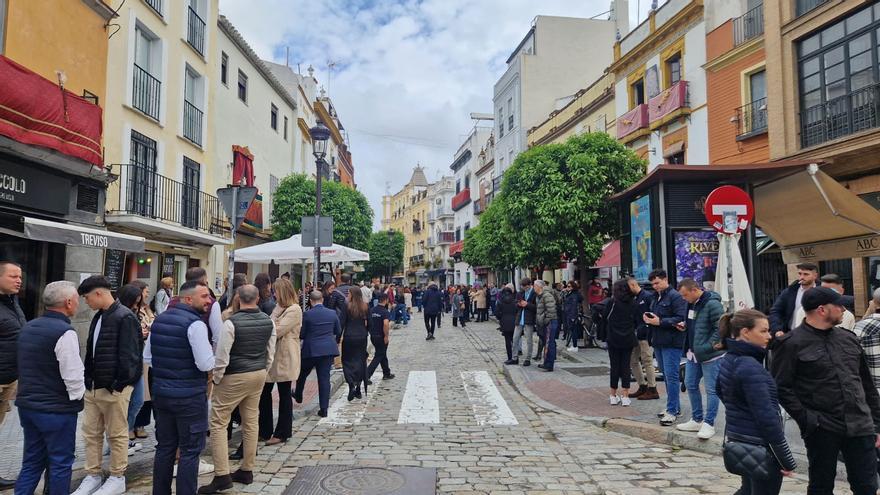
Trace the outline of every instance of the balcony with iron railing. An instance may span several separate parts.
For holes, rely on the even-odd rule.
[[[107,223],[117,223],[155,233],[157,229],[171,237],[187,229],[212,236],[225,237],[230,233],[230,225],[217,197],[200,190],[198,185],[187,184],[156,173],[154,169],[150,169],[142,165],[126,164],[119,166],[119,178],[108,187]],[[136,219],[138,218],[148,221],[148,226]],[[199,239],[199,237],[188,236],[184,234],[184,238]]]
[[[153,9],[158,15],[162,16],[162,0],[145,0],[145,3]]]
[[[796,16],[800,16],[805,14],[813,10],[823,4],[828,2],[830,0],[795,0],[795,7]]]
[[[880,127],[880,84],[874,84],[815,106],[806,109],[800,113],[801,146],[807,148],[865,130]]]
[[[455,242],[455,237],[454,232],[450,231],[445,231],[437,233],[436,238],[438,245],[443,245],[450,244]]]
[[[161,89],[161,82],[146,70],[135,63],[133,74],[133,85],[132,106],[155,120],[159,120],[159,116]]]
[[[450,218],[453,216],[453,212],[451,209],[444,207],[433,208],[428,214],[428,222],[432,223],[441,220],[445,218]]]
[[[187,42],[191,46],[200,54],[204,55],[205,31],[206,23],[192,7],[188,7],[188,14]]]
[[[473,205],[474,211],[474,215],[479,215],[483,213],[485,211],[487,204],[485,199],[482,199],[474,201]]]
[[[421,255],[411,256],[409,260],[410,261],[409,266],[412,267],[416,267],[423,266],[425,261],[425,259],[424,254]]]
[[[190,102],[185,100],[184,103],[184,111],[183,134],[184,137],[196,145],[201,146],[202,140],[203,112]]]
[[[761,134],[766,133],[768,128],[767,115],[767,98],[763,98],[740,107],[736,111],[737,135],[737,140],[743,140]]]
[[[763,4],[761,4],[750,10],[743,15],[733,20],[733,26],[734,46],[738,46],[750,40],[763,35],[764,29]]]
[[[461,209],[467,205],[471,201],[470,190],[469,188],[465,188],[453,197],[451,201],[451,207],[453,211],[457,211]]]

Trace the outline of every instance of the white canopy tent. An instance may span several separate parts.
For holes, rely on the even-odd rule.
[[[246,263],[289,263],[306,264],[313,263],[314,249],[310,247],[302,247],[301,234],[296,234],[287,239],[262,244],[250,247],[235,249],[235,261]],[[332,246],[321,248],[321,263],[332,263],[361,261],[369,261],[368,253],[334,243]]]

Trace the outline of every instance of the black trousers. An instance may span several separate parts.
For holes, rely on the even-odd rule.
[[[545,334],[545,327],[535,324],[535,334],[538,335],[537,348],[535,356],[539,357],[536,359],[542,359],[543,357],[545,345],[545,338],[543,337]],[[532,359],[532,356],[529,356],[528,359]]]
[[[156,420],[156,435],[157,445],[154,459],[153,480],[153,495],[171,495],[171,490],[174,464],[179,449],[178,471],[176,482],[176,494],[196,494],[198,482],[199,455],[205,446],[208,427],[208,403],[205,395],[182,399],[176,399],[153,397]]]
[[[293,402],[291,394],[291,388],[292,382],[286,381],[287,382],[269,383],[264,384],[259,404],[259,437],[267,439],[274,437],[283,440],[289,439],[292,435],[292,427],[293,413],[292,415]],[[276,427],[274,420],[272,394],[273,388],[277,385],[278,389],[279,401],[278,422]]]
[[[805,439],[809,468],[809,484],[807,492],[810,495],[831,495],[834,491],[838,453],[842,453],[851,490],[854,495],[876,495],[877,487],[876,477],[877,473],[877,457],[874,445],[876,436],[872,435],[847,438],[849,437],[819,428]]]
[[[509,333],[503,333],[505,341],[505,348],[508,360],[514,359],[512,347],[513,334]]]
[[[608,346],[608,351],[610,362],[610,388],[618,389],[618,382],[625,389],[629,389],[631,376],[630,367],[630,360],[632,353],[632,347],[621,348]]]
[[[319,399],[320,409],[326,410],[329,406],[330,394],[331,387],[330,380],[330,371],[332,367],[335,356],[322,356],[318,357],[301,358],[301,371],[296,383],[295,393],[298,395],[302,394],[307,378],[313,369],[316,369],[319,388]]]
[[[375,350],[373,358],[367,368],[367,378],[369,379],[375,371],[377,367],[381,366],[383,372],[383,376],[387,376],[391,374],[389,363],[387,356],[387,345],[385,344],[383,336],[371,336],[371,341]]]
[[[771,479],[767,480],[755,480],[745,476],[742,476],[742,483],[741,488],[733,495],[778,495],[780,491],[783,480],[781,472]]]
[[[452,323],[454,327],[457,327],[459,322],[463,328],[467,325],[465,325],[466,321],[467,321],[466,318],[462,316],[460,317],[453,316],[452,319]]]
[[[425,327],[428,335],[433,335],[435,330],[436,326],[439,326],[440,314],[430,314],[424,313],[424,317]]]

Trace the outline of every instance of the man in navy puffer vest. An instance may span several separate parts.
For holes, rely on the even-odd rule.
[[[176,494],[196,494],[198,482],[199,454],[204,449],[208,427],[208,409],[207,394],[208,372],[214,368],[215,361],[206,325],[201,317],[210,308],[212,301],[208,287],[200,282],[191,281],[181,285],[178,304],[159,315],[152,324],[151,332],[144,350],[144,361],[152,367],[153,382],[151,391],[156,417],[156,429],[157,447],[154,461],[153,494],[170,494],[176,451],[180,450],[177,479]]]

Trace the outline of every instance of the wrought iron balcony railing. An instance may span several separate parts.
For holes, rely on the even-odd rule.
[[[188,18],[187,41],[199,54],[204,54],[205,32],[205,22],[192,7],[188,7]]]
[[[188,101],[184,101],[184,112],[183,133],[184,137],[195,144],[200,146],[202,143],[203,112],[194,105]]]
[[[159,120],[159,115],[161,88],[161,82],[150,74],[147,70],[134,63],[132,105],[137,109],[153,119]]]
[[[146,4],[150,6],[155,12],[161,16],[162,16],[162,0],[145,0]]]
[[[737,109],[737,138],[743,138],[748,137],[766,132],[768,127],[767,116],[767,98],[765,97],[743,106]]]
[[[829,0],[796,0],[796,15],[800,16],[810,11],[827,2]]]
[[[815,106],[806,109],[800,113],[801,139],[802,147],[806,148],[864,130],[880,127],[880,84],[874,84]]]
[[[763,4],[760,4],[733,21],[734,41],[734,46],[738,46],[763,34],[764,30]]]

